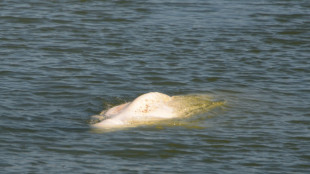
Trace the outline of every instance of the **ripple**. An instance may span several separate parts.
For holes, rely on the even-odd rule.
[[[173,1],[88,1],[82,0],[74,2],[68,1],[61,3],[34,0],[27,2],[13,0],[1,3],[0,27],[1,25],[0,104],[1,156],[4,160],[0,162],[3,173],[97,173],[104,170],[110,173],[202,173],[206,171],[213,173],[307,173],[309,157],[309,89],[309,4],[307,0],[295,1],[246,2],[240,1],[230,2],[221,0],[207,3],[200,0],[188,2]],[[172,95],[184,95],[194,93],[207,93],[227,101],[227,106],[194,118],[188,126],[182,124],[149,126],[101,134],[90,132],[88,122],[89,116],[115,105],[130,101],[140,94],[152,91],[159,91]]]

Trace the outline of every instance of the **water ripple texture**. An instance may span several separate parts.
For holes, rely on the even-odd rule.
[[[23,1],[0,1],[0,169],[4,173],[164,173],[309,173],[310,169],[310,129],[310,58],[310,4],[308,0],[291,1],[287,0],[260,1],[194,0],[115,0],[111,1],[85,0],[43,1],[35,0]],[[226,101],[224,106],[199,115],[192,120],[190,125],[174,124],[148,125],[113,132],[97,133],[90,131],[89,118],[103,110],[132,100],[138,96],[151,91],[158,91],[172,96],[199,94]]]

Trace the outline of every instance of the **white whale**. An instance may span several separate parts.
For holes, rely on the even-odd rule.
[[[201,112],[205,111],[212,106],[216,106],[224,102],[214,102],[210,100],[210,97],[204,96],[191,95],[185,96],[173,96],[171,97],[165,94],[157,92],[151,92],[141,95],[131,102],[122,104],[103,111],[99,114],[91,117],[92,123],[95,120],[100,121],[97,123],[91,124],[91,127],[96,128],[104,128],[108,129],[110,128],[131,127],[154,122],[162,120],[170,119],[180,117],[185,117]]]

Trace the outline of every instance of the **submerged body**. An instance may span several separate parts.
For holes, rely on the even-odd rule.
[[[109,128],[130,127],[145,124],[151,123],[162,120],[175,118],[180,117],[186,117],[192,115],[196,113],[203,112],[211,106],[219,103],[217,102],[212,102],[209,97],[205,96],[199,96],[195,95],[189,96],[173,96],[171,97],[165,94],[157,92],[152,92],[141,95],[131,102],[116,106],[109,109],[100,113],[100,115],[92,116],[93,120],[97,119],[98,123],[92,124],[92,127],[97,128]]]

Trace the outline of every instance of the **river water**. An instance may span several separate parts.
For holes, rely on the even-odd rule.
[[[306,0],[293,1],[289,0],[262,0],[254,1],[238,0],[234,1],[224,0],[102,0],[29,1],[5,0],[0,2],[0,154],[0,165],[2,173],[220,173],[310,173],[310,167],[310,2]],[[130,101],[142,94],[152,91],[157,91],[170,95],[181,95],[198,94],[209,95],[226,103],[220,107],[189,120],[193,126],[175,125],[150,125],[110,132],[98,133],[92,131],[89,125],[90,116],[110,107]]]

